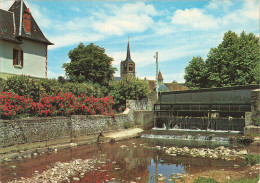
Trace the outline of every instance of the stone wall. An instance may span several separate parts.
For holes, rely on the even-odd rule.
[[[153,103],[151,99],[144,99],[142,100],[127,100],[126,103],[126,107],[128,110],[127,112],[128,116],[128,121],[136,125],[142,125],[143,127],[144,128],[147,124],[152,123],[153,119]]]
[[[141,110],[148,111],[152,111],[153,109],[153,105],[151,100],[147,99],[142,99],[144,100],[126,100],[126,108],[130,110],[127,112],[128,116],[128,118],[129,122],[134,123],[135,123],[134,115],[134,111]]]
[[[108,116],[96,115],[98,116],[76,116],[76,115],[69,117],[55,117],[33,118],[28,118],[12,120],[0,120],[0,147],[7,146],[18,144],[37,142],[42,142],[54,139],[58,139],[66,137],[74,138],[78,136],[85,135],[93,134],[97,133],[101,131],[106,132],[110,131],[124,128],[124,123],[128,121],[128,116],[123,114],[119,114],[114,117]]]
[[[251,117],[251,123],[258,123],[259,125],[260,121],[260,89],[255,89],[257,90],[253,90],[251,93],[251,114],[252,112]]]

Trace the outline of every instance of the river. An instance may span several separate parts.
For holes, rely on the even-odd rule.
[[[23,180],[23,182],[30,182],[34,179],[27,179],[39,175],[51,169],[58,169],[52,167],[58,162],[70,164],[71,162],[76,160],[81,167],[80,162],[88,159],[93,160],[87,171],[77,171],[75,175],[69,174],[66,182],[143,182],[157,182],[156,180],[160,179],[164,182],[172,182],[175,177],[180,177],[183,173],[198,172],[208,170],[222,169],[227,170],[234,170],[234,164],[240,164],[242,160],[232,161],[218,160],[206,158],[193,158],[188,156],[180,155],[174,157],[166,154],[162,149],[167,146],[210,147],[221,145],[213,142],[203,141],[205,142],[196,141],[168,140],[144,138],[137,138],[113,143],[84,145],[74,148],[61,150],[56,153],[43,154],[29,159],[23,159],[1,164],[1,182],[7,182],[15,180]],[[228,142],[223,142],[225,146],[230,146]]]

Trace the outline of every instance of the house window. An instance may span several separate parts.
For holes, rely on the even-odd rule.
[[[13,65],[15,66],[19,66],[23,67],[23,51],[21,50],[13,49]]]

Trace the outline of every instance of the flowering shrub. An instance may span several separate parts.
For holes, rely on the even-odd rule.
[[[55,96],[47,96],[45,93],[38,103],[33,101],[32,99],[25,96],[20,96],[11,93],[1,92],[0,99],[0,119],[11,119],[26,116],[37,116],[41,117],[48,116],[64,116],[76,114],[83,115],[98,115],[96,114],[105,115],[114,115],[112,107],[114,103],[113,98],[109,96],[101,98],[97,98],[89,97],[83,94],[79,95],[76,97],[71,93],[60,93]]]
[[[30,110],[32,103],[33,105],[33,100],[30,98],[25,97],[27,96],[21,96],[14,94],[10,93],[12,92],[7,93],[5,92],[1,92],[0,97],[0,118],[5,119],[9,119],[13,118],[17,116],[26,116],[30,115],[26,112],[29,110]]]

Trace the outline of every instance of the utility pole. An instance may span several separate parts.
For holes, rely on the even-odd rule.
[[[159,86],[158,79],[158,53],[157,51],[155,56],[154,56],[156,59],[156,91],[157,101],[158,99],[158,90]]]

